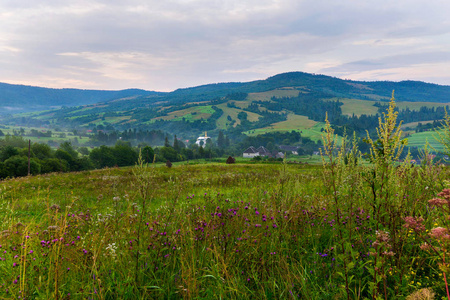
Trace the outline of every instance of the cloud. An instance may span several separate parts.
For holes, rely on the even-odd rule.
[[[450,8],[450,2],[439,0],[422,1],[416,0],[374,1],[250,0],[246,1],[230,0],[172,0],[158,1],[128,0],[67,1],[51,0],[20,0],[0,2],[0,81],[33,83],[60,88],[63,83],[71,83],[80,88],[85,86],[107,89],[134,87],[159,90],[171,90],[180,87],[214,82],[257,79],[292,70],[348,75],[392,68],[409,68],[412,64],[419,66],[447,61],[450,25],[446,13]],[[444,71],[441,78],[449,78],[448,71]]]

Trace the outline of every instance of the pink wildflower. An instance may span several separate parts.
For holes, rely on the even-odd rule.
[[[405,223],[403,226],[407,228],[413,229],[415,231],[425,231],[425,226],[421,223],[425,220],[421,217],[417,218],[410,216],[408,216],[404,218]]]
[[[438,227],[437,228],[433,228],[431,231],[430,236],[438,240],[442,240],[446,239],[449,240],[450,238],[450,234],[449,236],[448,231],[446,228]]]
[[[441,207],[445,205],[448,205],[448,201],[440,198],[434,198],[430,200],[429,199],[428,203],[433,206],[436,206]]]

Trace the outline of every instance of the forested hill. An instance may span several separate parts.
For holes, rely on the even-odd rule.
[[[273,76],[266,79],[247,82],[236,82],[209,84],[195,87],[180,89],[167,93],[152,92],[139,89],[129,89],[117,91],[69,89],[56,89],[0,83],[0,113],[14,113],[43,110],[65,106],[71,107],[92,104],[120,99],[127,99],[126,103],[120,103],[121,108],[151,105],[156,101],[171,104],[179,104],[200,101],[209,101],[240,93],[254,93],[265,92],[281,88],[292,87],[310,91],[325,93],[331,96],[369,100],[389,100],[392,90],[396,90],[396,97],[397,101],[428,102],[437,102],[446,103],[450,102],[450,86],[444,86],[416,81],[405,81],[397,82],[383,81],[367,82],[344,80],[324,75],[318,75],[301,72],[290,72]]]
[[[52,108],[58,108],[64,106],[75,106],[92,104],[105,101],[123,98],[144,96],[157,94],[158,93],[137,89],[129,89],[116,91],[94,90],[68,89],[57,89],[0,83],[0,112],[5,113],[12,113],[29,111],[44,110]]]
[[[253,93],[264,92],[280,88],[289,87],[300,87],[308,90],[322,92],[338,97],[342,97],[371,100],[389,100],[393,90],[396,90],[396,98],[398,101],[427,102],[437,102],[446,103],[450,102],[450,86],[446,86],[416,81],[402,81],[398,82],[386,81],[378,81],[370,82],[346,80],[324,75],[319,75],[301,72],[290,72],[276,75],[263,80],[241,83],[236,82],[211,84],[176,90],[163,96],[175,102],[183,102],[187,100],[191,101],[193,97],[200,98],[197,100],[210,100],[214,97],[223,97],[229,94],[241,92],[242,93]]]
[[[140,90],[106,91],[66,89],[51,89],[0,84],[0,121],[3,126],[59,128],[112,132],[116,130],[159,130],[188,139],[195,138],[206,131],[214,137],[222,130],[230,136],[239,136],[243,133],[251,135],[276,131],[299,131],[312,137],[319,136],[326,116],[338,132],[344,131],[365,134],[367,130],[373,130],[378,124],[378,114],[383,113],[394,89],[395,98],[399,105],[399,115],[404,123],[408,123],[410,130],[414,131],[419,122],[438,124],[445,114],[445,110],[450,102],[450,87],[414,81],[388,82],[368,82],[344,80],[328,76],[311,74],[300,72],[291,72],[276,75],[263,80],[248,82],[240,82],[209,84],[190,88],[178,89],[172,92],[151,92]],[[14,112],[23,112],[25,109],[32,112],[23,114]],[[48,111],[52,106],[61,108]]]

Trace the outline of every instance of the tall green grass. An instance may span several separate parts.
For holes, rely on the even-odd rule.
[[[372,149],[368,157],[370,164],[363,164],[361,155],[355,143],[337,140],[329,124],[326,128],[322,166],[298,164],[233,164],[176,165],[171,168],[140,164],[132,168],[117,168],[66,174],[56,174],[12,179],[0,182],[0,298],[8,299],[321,299],[422,299],[419,295],[435,295],[439,298],[447,296],[448,253],[450,237],[448,212],[449,191],[438,195],[447,185],[449,173],[445,167],[435,164],[425,149],[421,166],[413,166],[406,160],[401,165],[396,161],[403,146],[396,124],[395,109],[391,108],[380,121],[379,140],[367,139]]]

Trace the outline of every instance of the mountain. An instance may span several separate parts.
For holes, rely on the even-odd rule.
[[[392,91],[396,91],[396,97],[398,101],[425,102],[438,102],[445,103],[450,102],[450,86],[445,86],[417,81],[402,81],[398,82],[386,81],[376,81],[372,82],[345,80],[325,75],[319,75],[301,72],[289,72],[276,75],[263,80],[242,83],[238,82],[210,84],[189,88],[174,90],[176,91],[163,95],[167,100],[173,102],[185,102],[195,98],[198,100],[210,100],[216,97],[222,97],[228,94],[239,92],[252,93],[265,92],[276,89],[288,87],[302,87],[314,91],[318,91],[327,93],[337,97],[364,99],[371,100],[390,99]]]
[[[120,98],[154,95],[159,93],[137,89],[130,89],[115,91],[93,90],[69,89],[57,89],[0,83],[0,112],[13,113],[52,109],[53,108],[59,108],[63,106],[75,106],[92,104]]]
[[[192,138],[205,131],[214,136],[221,129],[231,136],[237,136],[243,133],[250,135],[276,131],[300,131],[304,136],[319,137],[326,115],[337,131],[357,132],[362,135],[378,126],[378,114],[384,111],[393,91],[399,108],[399,116],[409,127],[412,135],[414,129],[420,122],[429,123],[435,121],[431,126],[435,126],[445,113],[444,109],[450,101],[450,86],[446,86],[416,81],[403,81],[399,82],[381,81],[369,82],[345,80],[324,75],[319,75],[300,72],[290,72],[276,75],[263,80],[209,84],[195,87],[179,89],[169,93],[152,92],[140,90],[106,91],[66,89],[50,89],[0,84],[0,106],[9,107],[9,112],[42,109],[47,111],[37,111],[5,117],[0,121],[5,125],[44,127],[59,127],[110,131],[135,129],[140,130],[162,130],[181,137]],[[49,107],[60,107],[49,111]]]

